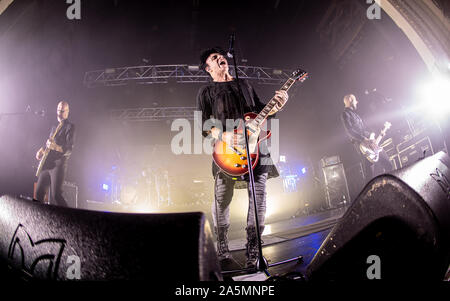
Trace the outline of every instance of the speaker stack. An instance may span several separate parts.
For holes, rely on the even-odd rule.
[[[345,171],[342,163],[339,156],[323,157],[321,162],[325,186],[327,208],[338,208],[344,206],[350,202],[350,198]]]

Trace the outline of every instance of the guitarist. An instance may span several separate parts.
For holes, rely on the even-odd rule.
[[[367,130],[360,116],[355,112],[357,107],[358,102],[354,94],[350,94],[345,96],[343,100],[345,107],[341,116],[341,120],[346,131],[347,135],[359,154],[363,165],[365,181],[365,184],[374,177],[375,163],[370,162],[360,151],[360,144],[363,142],[373,145],[374,140],[369,139],[370,134]],[[381,151],[379,155],[379,159],[376,163],[387,172],[392,171],[392,166],[387,155],[384,151]]]
[[[200,56],[201,66],[212,78],[212,82],[200,88],[197,98],[197,110],[201,111],[203,121],[213,118],[217,124],[208,131],[203,131],[203,136],[211,135],[216,140],[221,139],[230,145],[244,145],[245,137],[241,134],[235,134],[233,129],[226,128],[226,120],[241,120],[246,112],[258,112],[266,106],[261,102],[252,86],[246,81],[240,81],[240,85],[244,95],[240,96],[236,80],[229,74],[229,67],[224,51],[219,47],[204,50]],[[215,201],[212,205],[212,210],[215,232],[217,236],[217,250],[219,260],[231,260],[231,255],[228,248],[228,240],[227,235],[230,224],[229,217],[229,206],[233,196],[234,186],[236,181],[221,171],[213,160],[213,175],[215,179]],[[275,177],[279,175],[269,155],[266,144],[261,143],[261,154],[260,159],[254,169],[255,188],[258,219],[260,227],[260,235],[263,231],[266,208],[266,180],[271,177]],[[258,257],[258,250],[253,203],[249,188],[249,204],[246,229],[247,235],[246,253],[247,259],[246,268],[255,268]],[[288,99],[286,91],[276,91],[275,97],[278,103],[271,112],[271,116],[282,107]],[[248,177],[239,178],[248,182]]]
[[[36,191],[36,199],[41,202],[43,202],[46,190],[50,187],[50,203],[56,203],[57,205],[67,207],[67,204],[62,194],[62,188],[67,168],[67,163],[72,151],[74,143],[75,128],[73,124],[68,121],[69,111],[69,104],[64,101],[59,101],[57,108],[57,119],[62,125],[54,139],[48,139],[44,147],[41,147],[36,154],[36,159],[40,161],[44,155],[45,147],[50,150],[45,162],[43,168],[38,177]],[[57,127],[55,125],[50,132],[50,137],[52,137]]]

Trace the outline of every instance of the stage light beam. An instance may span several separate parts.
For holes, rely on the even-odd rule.
[[[424,112],[428,112],[433,117],[441,118],[448,115],[450,112],[450,79],[442,77],[434,80],[428,83],[421,87],[419,91],[421,100],[420,107]]]

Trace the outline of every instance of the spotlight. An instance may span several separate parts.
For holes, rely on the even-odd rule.
[[[102,184],[102,188],[104,191],[108,191],[109,189],[109,185],[104,183]]]
[[[450,81],[448,78],[440,77],[421,87],[420,91],[420,95],[422,100],[420,105],[423,110],[427,111],[435,117],[442,117],[450,112]]]
[[[304,166],[301,170],[302,174],[305,174],[307,170],[306,169]]]

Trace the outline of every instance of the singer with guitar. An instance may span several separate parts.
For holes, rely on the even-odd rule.
[[[375,140],[374,134],[367,131],[362,119],[356,112],[358,102],[354,94],[350,94],[345,96],[343,100],[345,108],[341,116],[341,120],[348,136],[361,158],[361,161],[363,165],[365,182],[366,183],[375,176],[375,165],[377,165],[386,172],[392,171],[392,166],[386,153],[379,146],[380,143],[391,123],[386,122],[384,128]]]
[[[210,131],[202,131],[205,137],[210,135],[217,141],[223,141],[230,145],[244,145],[244,136],[230,129],[226,129],[227,120],[232,121],[241,120],[246,112],[258,112],[266,106],[261,102],[252,86],[247,81],[239,80],[244,96],[241,96],[235,79],[230,75],[228,62],[222,49],[216,47],[204,51],[200,56],[201,66],[212,78],[212,82],[200,88],[197,98],[197,110],[201,111],[204,121],[212,118],[219,123],[216,127],[212,127]],[[231,260],[231,255],[229,251],[227,234],[230,225],[229,216],[229,206],[233,196],[233,192],[236,181],[217,166],[213,160],[213,175],[215,179],[215,200],[212,205],[214,228],[217,238],[217,251],[219,260]],[[256,200],[260,229],[260,233],[263,233],[266,208],[266,180],[271,177],[275,177],[279,175],[268,153],[266,144],[262,143],[258,146],[263,149],[254,169]],[[247,258],[246,267],[251,268],[255,267],[258,256],[256,229],[254,222],[254,211],[252,198],[249,202],[246,231],[247,235],[246,254]],[[277,105],[270,111],[271,116],[282,107],[288,99],[288,94],[281,90],[275,92],[274,99]],[[240,180],[248,181],[248,177],[242,176]]]
[[[68,160],[72,152],[74,143],[75,129],[74,125],[68,121],[69,111],[69,104],[64,101],[60,101],[57,106],[57,119],[59,124],[51,129],[50,135],[46,142],[45,146],[41,147],[36,154],[36,159],[40,161],[36,175],[38,177],[36,189],[36,200],[43,202],[46,190],[50,187],[50,196],[49,200],[51,204],[67,207],[67,204],[62,194],[62,187],[67,169]]]

